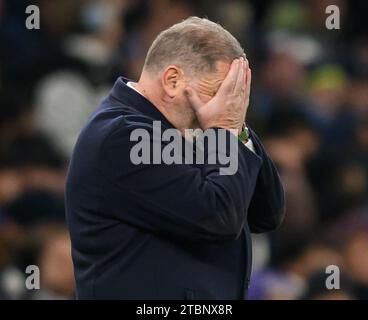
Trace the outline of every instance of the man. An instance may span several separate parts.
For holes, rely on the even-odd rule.
[[[156,39],[150,48],[138,83],[133,83],[121,78],[117,80],[111,92],[87,123],[78,140],[70,163],[66,188],[66,209],[71,238],[78,299],[244,299],[248,288],[251,266],[251,246],[250,231],[258,233],[273,230],[281,223],[284,211],[284,195],[277,171],[254,132],[250,128],[248,138],[244,124],[249,101],[251,73],[242,48],[234,37],[220,26],[206,19],[192,17],[163,31]],[[225,130],[226,139],[237,146],[237,171],[230,175],[219,174],[220,163],[133,164],[130,156],[136,142],[132,141],[131,134],[137,129],[143,129],[153,133],[153,125],[158,120],[164,130],[176,128],[183,136],[186,129],[212,130],[216,135]],[[150,144],[157,143],[152,137]],[[226,148],[220,152],[229,152]]]

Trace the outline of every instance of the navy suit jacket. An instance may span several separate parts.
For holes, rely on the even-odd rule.
[[[219,175],[220,164],[153,164],[134,165],[130,158],[130,151],[135,142],[130,142],[130,134],[134,129],[141,128],[152,131],[153,121],[161,121],[162,129],[173,128],[166,118],[149,101],[126,85],[126,79],[119,78],[109,94],[90,118],[80,134],[70,162],[66,185],[66,214],[72,242],[72,253],[78,299],[245,299],[252,265],[250,232],[258,233],[273,230],[281,223],[284,213],[284,192],[276,169],[255,133],[251,130],[251,136],[256,152],[252,152],[230,133],[228,139],[235,139],[238,145],[238,170],[233,176]]]

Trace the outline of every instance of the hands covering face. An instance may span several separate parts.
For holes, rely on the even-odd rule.
[[[237,130],[240,132],[244,123],[249,104],[249,100],[251,83],[251,71],[249,67],[248,60],[242,57],[232,61],[229,71],[216,94],[211,100],[206,103],[202,102],[197,92],[189,86],[184,90],[192,107],[195,112],[200,125],[203,130],[210,128],[221,128],[229,130]]]

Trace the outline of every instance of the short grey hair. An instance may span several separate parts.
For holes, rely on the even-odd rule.
[[[205,18],[194,17],[190,17],[180,22],[161,32],[153,42],[147,54],[144,66],[144,70],[151,72],[157,72],[172,64],[179,66],[193,75],[197,75],[204,72],[212,72],[216,70],[216,62],[219,61],[229,62],[242,56],[245,57],[244,50],[234,36],[220,25]]]

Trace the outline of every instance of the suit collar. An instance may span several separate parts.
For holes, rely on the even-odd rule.
[[[116,81],[110,93],[111,96],[118,100],[125,105],[129,106],[154,119],[163,122],[161,123],[168,127],[173,128],[173,126],[155,106],[147,99],[145,97],[128,86],[127,87],[127,82],[132,80],[123,77],[119,77]]]

